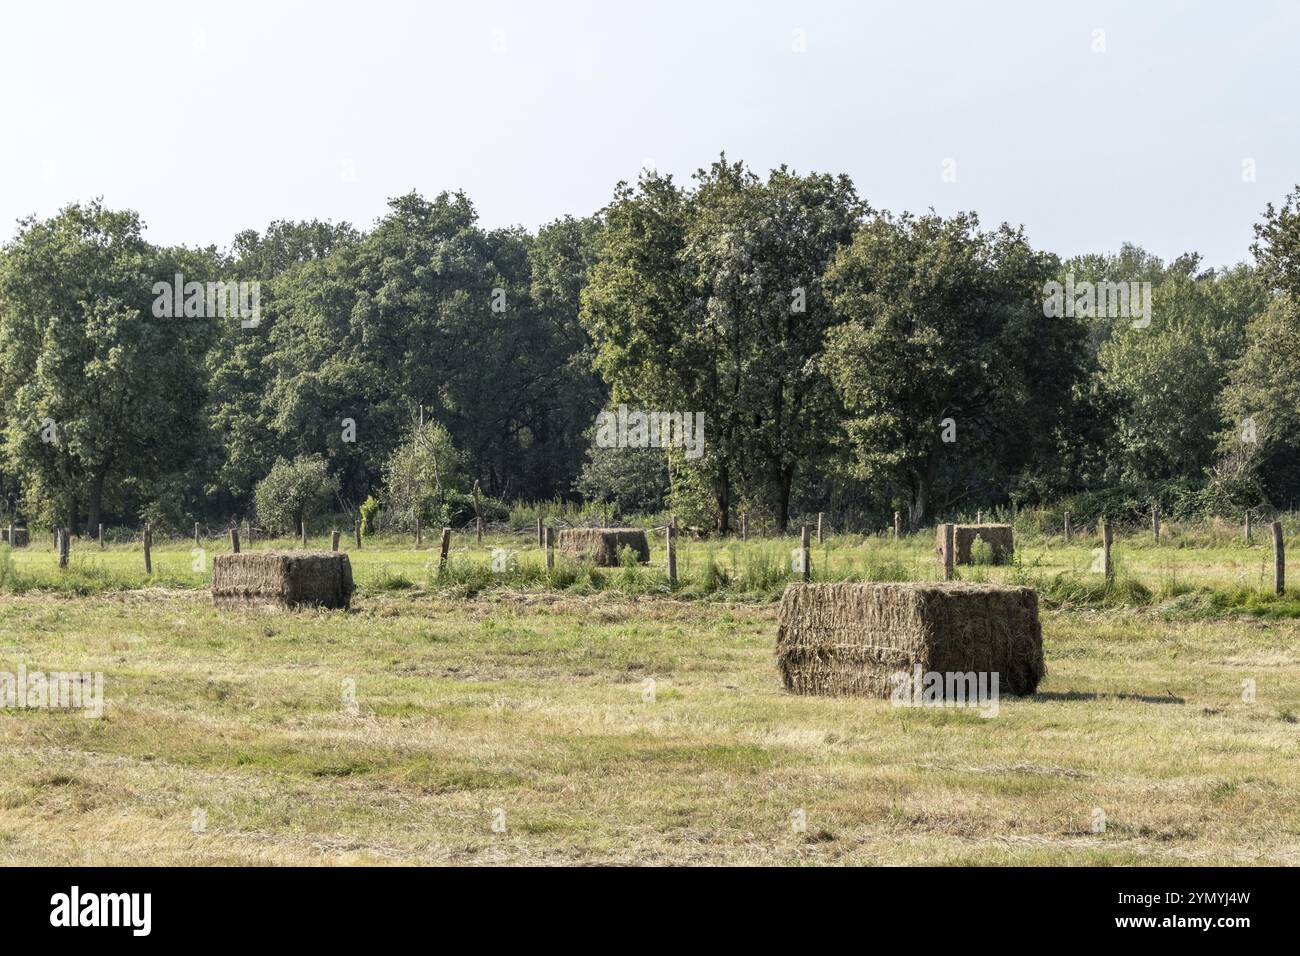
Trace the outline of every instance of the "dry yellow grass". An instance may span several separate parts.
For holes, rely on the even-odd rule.
[[[364,597],[351,614],[217,612],[202,594],[156,590],[84,598],[0,597],[0,669],[99,670],[105,673],[105,718],[53,711],[0,711],[0,862],[53,864],[798,863],[1300,863],[1300,655],[1296,622],[1167,621],[1144,612],[1047,613],[1042,620],[1049,675],[1032,699],[1004,699],[994,720],[954,709],[894,708],[887,701],[797,697],[784,692],[772,659],[776,608],[618,598],[525,598],[464,603],[408,594]],[[355,713],[343,699],[346,680],[355,681]],[[807,830],[795,833],[791,815],[802,810]],[[1105,831],[1092,833],[1096,810],[1105,812]],[[491,828],[497,808],[504,810],[504,833]],[[1247,679],[1256,684],[1255,700],[1242,700]]]

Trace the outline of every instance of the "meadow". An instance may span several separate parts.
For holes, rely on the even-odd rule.
[[[1047,677],[1033,698],[1004,698],[994,719],[969,710],[895,707],[886,701],[797,697],[784,692],[773,662],[775,599],[788,581],[793,539],[680,543],[678,588],[669,590],[658,547],[649,566],[587,570],[560,559],[551,573],[527,533],[455,538],[447,571],[439,578],[435,550],[381,537],[350,553],[359,589],[350,612],[217,612],[208,601],[206,564],[225,541],[158,543],[147,580],[138,543],[74,543],[70,568],[60,570],[48,541],[0,554],[0,669],[103,671],[105,712],[100,720],[67,710],[0,710],[0,862],[57,864],[586,863],[1294,864],[1300,861],[1300,594],[1271,595],[1272,552],[1261,534],[1247,547],[1237,528],[1170,525],[1159,545],[1137,530],[1116,539],[1120,573],[1109,587],[1092,571],[1094,538],[1022,533],[1015,566],[962,568],[966,579],[1030,583],[1041,590]],[[814,580],[920,580],[940,577],[930,534],[903,538],[836,535],[812,549]],[[517,550],[510,571],[492,571],[491,547]]]

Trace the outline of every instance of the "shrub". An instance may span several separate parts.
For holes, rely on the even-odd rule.
[[[262,526],[273,531],[295,533],[308,514],[328,503],[338,489],[338,481],[329,474],[327,462],[318,455],[296,457],[292,462],[279,458],[268,474],[257,486],[255,492],[255,507],[258,520]]]

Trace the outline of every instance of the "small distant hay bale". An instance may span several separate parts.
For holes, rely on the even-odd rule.
[[[591,561],[598,566],[614,567],[619,565],[619,553],[624,546],[635,550],[639,564],[649,563],[650,553],[645,530],[633,528],[574,528],[559,531],[556,544],[559,551],[585,561]]]
[[[974,565],[973,552],[976,541],[981,540],[989,546],[989,564],[1009,564],[1014,554],[1014,544],[1012,526],[1007,524],[987,524],[954,524],[955,550],[954,565]],[[940,524],[936,531],[936,547],[942,564],[944,545],[944,525]]]
[[[913,673],[917,664],[925,673],[998,673],[999,693],[1033,694],[1045,672],[1036,592],[1030,588],[944,582],[872,584],[865,583],[793,584],[786,587],[779,611],[776,656],[786,689],[801,694],[890,698],[896,672]]]
[[[10,529],[6,527],[0,530],[0,541],[13,547],[24,547],[29,545],[29,532],[27,528],[13,528],[13,542],[10,541]]]
[[[264,606],[289,609],[303,607],[348,608],[355,589],[348,554],[319,551],[254,551],[250,552],[218,554],[214,557],[211,590],[214,605],[219,608],[234,608]]]

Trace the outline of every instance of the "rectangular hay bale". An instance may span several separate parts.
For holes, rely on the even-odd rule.
[[[27,528],[13,528],[13,541],[8,540],[10,537],[9,528],[5,527],[0,532],[0,541],[13,547],[25,547],[29,545],[29,532]]]
[[[1012,526],[1008,524],[954,524],[955,553],[954,565],[972,565],[974,561],[972,555],[975,542],[982,539],[989,547],[990,553],[989,564],[1008,564],[1014,556],[1014,542]],[[944,525],[940,524],[936,530],[936,548],[942,562],[944,543]]]
[[[280,608],[316,607],[348,609],[354,589],[354,584],[348,554],[320,551],[258,551],[219,554],[214,557],[211,590],[214,606],[221,608],[268,606]]]
[[[631,547],[636,553],[638,562],[644,564],[650,561],[649,544],[644,530],[633,528],[576,528],[559,531],[556,543],[560,551],[583,560],[593,561],[597,566],[616,567],[619,563],[619,551],[624,547]]]
[[[1036,592],[1032,588],[945,582],[871,584],[867,583],[788,584],[779,609],[776,657],[786,688],[800,694],[889,698],[898,672],[912,672],[918,664],[925,673],[999,673],[999,694],[1032,695],[1045,672]]]

